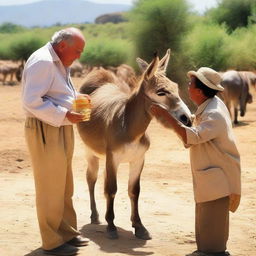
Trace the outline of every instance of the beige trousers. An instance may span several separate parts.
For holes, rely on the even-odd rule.
[[[226,249],[226,244],[228,239],[229,233],[229,197],[225,197],[216,200],[202,203],[196,203],[196,219],[195,223],[196,227],[196,238],[197,246],[199,251],[212,253],[217,252],[224,252]]]
[[[73,205],[72,200],[73,192],[72,159],[74,147],[74,141],[73,126],[68,126],[54,127],[34,118],[28,117],[25,123],[25,134],[32,162],[34,175],[36,195],[36,203],[38,220],[42,239],[42,248],[47,250],[52,249],[61,245],[67,241],[78,235],[76,214]]]

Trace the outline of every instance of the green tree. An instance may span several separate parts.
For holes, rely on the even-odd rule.
[[[167,74],[175,81],[182,83],[184,76],[184,63],[186,63],[182,54],[181,43],[185,34],[188,30],[188,14],[189,6],[186,0],[157,0],[159,1],[151,0],[138,0],[134,2],[134,7],[131,11],[129,18],[131,23],[130,30],[135,47],[135,54],[140,57],[150,62],[154,53],[158,52],[159,56],[163,56],[168,48],[170,48],[172,52],[169,68]]]
[[[219,24],[226,24],[226,25],[231,33],[234,30],[239,27],[245,27],[249,25],[247,24],[254,23],[255,21],[255,12],[256,4],[255,0],[221,0],[216,8],[212,8],[207,14],[208,15],[215,21]]]
[[[21,38],[17,41],[13,42],[10,46],[10,51],[12,54],[11,59],[18,60],[26,61],[32,53],[43,45],[43,41],[40,39],[33,36],[34,37],[25,37]]]
[[[129,53],[132,49],[130,44],[123,40],[118,39],[114,39],[98,38],[100,39],[88,40],[88,41],[87,45],[80,59],[81,63],[87,64],[91,66],[101,66],[105,67],[110,66],[117,66],[123,63],[129,63]]]
[[[15,33],[25,30],[25,28],[21,26],[8,22],[5,23],[4,22],[1,26],[0,24],[0,33]]]
[[[184,41],[184,50],[188,60],[192,65],[192,69],[197,69],[203,66],[210,67],[217,70],[225,70],[228,66],[227,62],[230,55],[230,48],[226,47],[227,43],[228,35],[225,28],[215,24],[206,23],[202,22],[197,24],[194,28],[188,35]]]

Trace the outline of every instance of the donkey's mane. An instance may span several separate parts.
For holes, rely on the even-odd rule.
[[[107,125],[114,119],[114,116],[119,117],[121,117],[124,112],[125,108],[125,106],[127,102],[131,96],[122,91],[117,85],[111,83],[107,83],[98,88],[92,94],[93,99],[94,115],[96,116],[100,116],[103,118]]]

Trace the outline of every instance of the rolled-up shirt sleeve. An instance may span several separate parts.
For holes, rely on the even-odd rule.
[[[201,116],[203,117],[199,125],[194,127],[184,127],[186,130],[187,141],[185,145],[185,147],[189,147],[193,145],[203,143],[212,140],[217,137],[220,134],[222,127],[220,120],[221,116],[219,116],[217,112],[215,112],[210,114]]]
[[[47,61],[40,61],[31,65],[26,69],[26,73],[24,74],[23,89],[23,105],[24,109],[33,114],[37,118],[49,124],[57,127],[61,126],[68,110],[68,109],[59,105],[55,105],[52,101],[49,100],[47,93],[51,86],[53,82],[54,78],[52,63]]]

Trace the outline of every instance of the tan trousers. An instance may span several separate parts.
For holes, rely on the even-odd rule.
[[[197,246],[199,251],[211,253],[218,252],[224,252],[226,249],[226,244],[228,239],[229,233],[229,197],[225,197],[216,200],[202,203],[197,203],[196,206],[196,215],[195,213],[196,219],[195,223],[196,225],[196,240]]]
[[[69,240],[78,235],[76,214],[73,207],[72,198],[73,192],[72,159],[74,147],[74,141],[73,126],[54,127],[43,122],[35,118],[27,118],[25,125],[25,135],[31,157],[33,167],[36,193],[36,203],[38,220],[42,239],[42,248],[48,250],[59,246]]]

